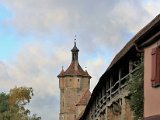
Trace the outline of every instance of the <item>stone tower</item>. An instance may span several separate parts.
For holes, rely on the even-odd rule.
[[[62,69],[62,70],[58,76],[59,80],[60,96],[60,109],[59,120],[77,120],[84,111],[85,108],[87,104],[91,94],[89,90],[90,86],[90,81],[91,77],[88,73],[88,72],[83,70],[80,65],[78,61],[78,54],[79,50],[76,45],[76,41],[74,44],[74,46],[71,51],[72,53],[72,58],[71,63],[65,72],[63,68]]]

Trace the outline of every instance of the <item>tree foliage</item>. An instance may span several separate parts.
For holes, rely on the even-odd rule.
[[[33,95],[33,89],[32,88],[20,87],[19,88],[15,87],[15,88],[10,90],[9,97],[9,103],[12,105],[16,105],[21,106],[25,105],[30,102],[31,98]]]
[[[144,103],[144,86],[143,82],[144,84],[143,76],[144,72],[143,67],[143,63],[138,63],[138,66],[140,66],[140,69],[133,74],[132,79],[132,80],[129,85],[129,91],[131,95],[130,106],[131,104],[131,109],[133,110],[135,118],[135,120],[141,120],[143,119]]]
[[[1,93],[0,96],[0,112],[2,112],[7,111],[9,107],[8,103],[7,99],[8,101],[9,96],[4,93]]]
[[[3,93],[0,94],[0,120],[41,120],[41,117],[37,117],[36,114],[32,115],[31,117],[30,115],[30,110],[26,109],[25,108],[24,106],[28,103],[29,103],[33,95],[33,90],[32,88],[22,87],[16,87],[12,89],[11,89],[9,94]]]

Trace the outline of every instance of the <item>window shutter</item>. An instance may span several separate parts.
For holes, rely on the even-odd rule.
[[[151,77],[152,87],[156,87],[160,85],[160,48],[158,47],[154,48],[152,50],[152,70]]]

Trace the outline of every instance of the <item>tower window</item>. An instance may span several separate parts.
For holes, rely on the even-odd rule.
[[[152,49],[152,55],[151,53],[152,57],[152,70],[151,77],[152,87],[156,87],[160,86],[160,65],[159,67],[160,61],[160,48],[158,47]]]

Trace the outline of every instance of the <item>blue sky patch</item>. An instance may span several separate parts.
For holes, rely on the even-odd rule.
[[[13,17],[13,15],[11,11],[6,7],[4,5],[0,4],[0,20],[4,20],[4,19]]]

